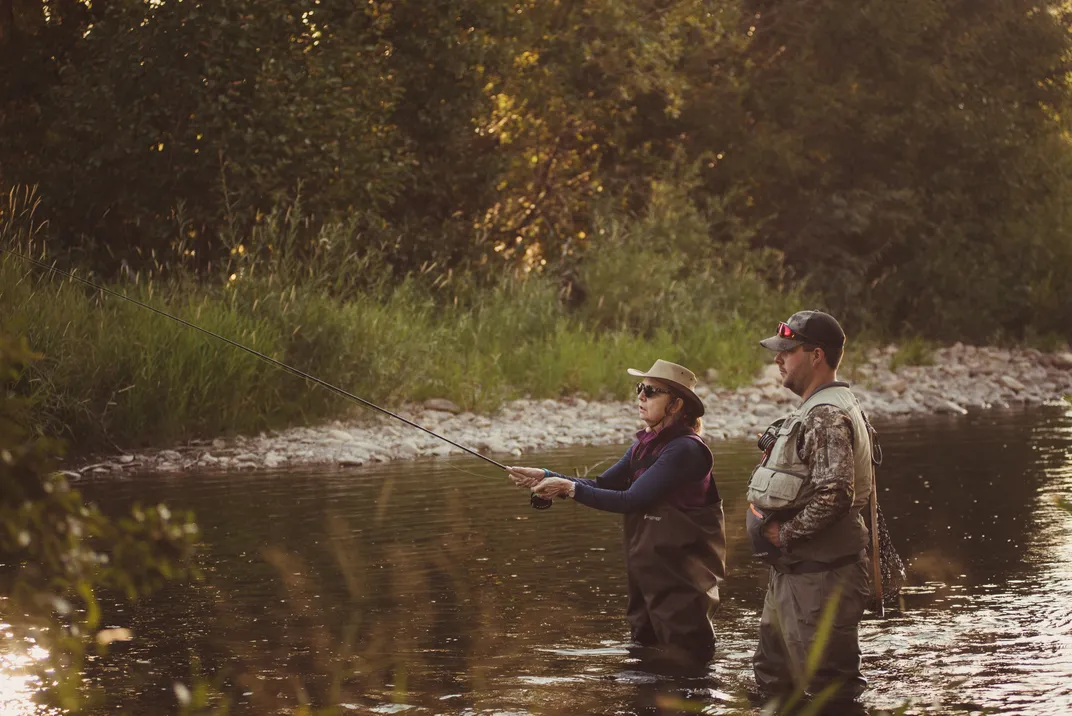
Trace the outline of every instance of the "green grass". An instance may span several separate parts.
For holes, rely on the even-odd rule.
[[[552,281],[531,278],[476,292],[463,306],[406,280],[389,290],[337,298],[320,289],[284,288],[266,279],[237,280],[225,287],[179,281],[120,285],[111,287],[261,352],[372,401],[389,406],[436,396],[451,399],[465,408],[491,412],[506,399],[528,395],[537,399],[578,393],[592,398],[627,397],[630,383],[625,367],[647,368],[657,357],[683,363],[701,375],[715,367],[721,382],[731,385],[749,380],[765,359],[755,342],[773,318],[760,325],[734,315],[697,314],[687,330],[656,329],[647,335],[627,327],[596,327],[561,306]],[[172,442],[314,422],[346,414],[351,405],[327,391],[270,366],[248,354],[139,307],[5,257],[0,262],[0,311],[5,332],[27,336],[32,347],[46,356],[22,384],[35,397],[39,419],[81,451]],[[772,306],[771,317],[786,313]]]
[[[931,342],[919,337],[912,337],[903,342],[897,351],[890,359],[890,370],[896,372],[901,366],[924,366],[933,365],[935,360],[935,346]]]
[[[464,408],[488,412],[514,397],[551,398],[578,394],[594,399],[628,397],[631,384],[626,367],[647,368],[657,357],[684,364],[703,378],[712,367],[724,386],[746,383],[768,358],[756,341],[804,302],[797,292],[778,290],[754,268],[668,244],[653,252],[651,236],[668,231],[688,244],[710,243],[677,217],[611,222],[599,250],[581,264],[578,273],[589,299],[572,309],[563,303],[557,276],[511,272],[492,285],[459,274],[398,276],[387,260],[387,248],[363,244],[352,225],[326,225],[311,243],[302,243],[300,206],[270,214],[249,236],[228,238],[231,260],[211,275],[188,271],[181,239],[170,262],[161,259],[151,275],[140,274],[108,287],[231,339],[378,404],[389,406],[433,397],[448,398]],[[0,256],[0,331],[25,337],[43,356],[19,386],[34,397],[38,420],[81,452],[152,445],[317,422],[358,411],[351,403],[242,351],[147,310],[4,254]],[[0,208],[0,246],[41,258],[47,233],[35,215],[36,199],[31,191],[13,192]]]

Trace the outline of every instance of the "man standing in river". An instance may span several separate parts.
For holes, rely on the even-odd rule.
[[[861,408],[846,383],[837,380],[836,372],[844,352],[845,334],[836,319],[820,311],[800,311],[778,326],[777,334],[760,342],[775,354],[783,385],[802,398],[801,406],[766,430],[760,444],[765,454],[749,480],[747,522],[754,553],[772,564],[760,626],[759,643],[753,659],[756,682],[765,692],[785,693],[799,686],[814,694],[839,683],[838,700],[854,700],[867,686],[861,674],[858,626],[871,592],[866,551],[868,532],[861,513],[868,503],[872,484],[870,436]],[[836,614],[820,664],[809,683],[805,683],[806,664],[823,607],[836,599]]]

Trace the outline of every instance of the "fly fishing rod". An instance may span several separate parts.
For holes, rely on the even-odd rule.
[[[401,416],[325,381],[233,340],[140,301],[27,256],[0,247],[0,251],[16,257],[42,268],[86,285],[98,291],[124,300],[180,323],[249,353],[260,359],[299,377],[319,385],[345,398],[377,411],[428,434],[505,471],[509,470],[506,466],[492,459]],[[544,500],[550,507],[550,501],[540,498],[533,493],[530,499],[532,506],[542,510]]]

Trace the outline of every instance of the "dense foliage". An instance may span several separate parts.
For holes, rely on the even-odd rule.
[[[165,506],[135,507],[130,514],[115,519],[102,514],[94,505],[85,503],[60,474],[51,471],[60,446],[49,440],[37,437],[28,424],[28,405],[13,392],[27,365],[38,358],[21,342],[0,334],[0,603],[0,620],[7,630],[6,663],[17,664],[26,652],[44,649],[46,656],[31,656],[32,669],[42,676],[43,693],[64,709],[77,710],[92,690],[84,682],[82,667],[87,650],[106,651],[109,643],[131,638],[126,627],[101,628],[107,623],[97,596],[102,589],[121,598],[135,599],[146,595],[170,581],[194,574],[193,552],[198,530],[188,516],[173,516]]]
[[[53,248],[99,270],[143,269],[183,258],[201,272],[221,261],[300,192],[303,211],[300,255],[314,254],[322,227],[340,222],[348,227],[347,253],[383,253],[396,275],[420,272],[443,284],[459,273],[485,281],[506,270],[542,271],[564,281],[577,305],[600,298],[577,278],[585,265],[609,249],[605,225],[645,216],[669,192],[691,225],[685,236],[658,230],[644,241],[677,258],[650,270],[668,284],[713,263],[768,266],[770,281],[805,284],[854,326],[977,340],[1065,335],[1072,322],[1072,221],[1066,196],[1072,169],[1069,133],[1069,6],[1060,0],[866,0],[850,9],[832,0],[552,0],[407,2],[320,0],[121,0],[3,0],[0,14],[0,186],[38,185]]]

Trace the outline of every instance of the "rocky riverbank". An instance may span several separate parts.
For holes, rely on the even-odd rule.
[[[978,348],[959,344],[935,351],[932,365],[890,367],[898,348],[873,349],[863,362],[841,372],[851,382],[870,418],[874,421],[934,413],[965,414],[970,410],[1038,404],[1072,394],[1072,352],[1043,353],[1030,349]],[[457,454],[461,451],[425,433],[385,417],[370,417],[366,410],[351,421],[225,440],[221,439],[147,453],[119,455],[84,466],[69,475],[140,470],[260,469],[307,463],[358,466],[372,462]],[[447,400],[431,400],[402,408],[398,414],[458,442],[507,464],[528,452],[578,444],[595,445],[627,442],[640,425],[634,402],[594,402],[575,397],[556,400],[514,400],[490,416],[461,411]],[[772,364],[750,385],[732,391],[701,384],[696,390],[706,404],[705,439],[711,441],[754,435],[797,403],[797,398],[781,386],[777,370]]]

